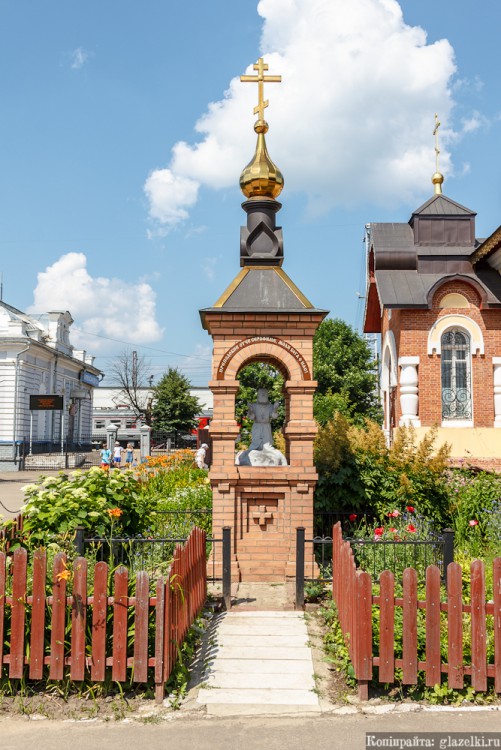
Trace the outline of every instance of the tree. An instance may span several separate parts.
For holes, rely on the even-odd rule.
[[[169,368],[154,388],[154,403],[152,413],[152,425],[155,430],[164,432],[183,431],[189,431],[196,426],[196,415],[201,411],[201,406],[197,398],[190,394],[190,381],[176,368]]]
[[[282,428],[285,413],[284,409],[283,378],[274,366],[261,362],[257,362],[248,365],[239,372],[239,390],[236,397],[236,418],[238,423],[242,425],[241,438],[244,443],[249,443],[252,424],[247,418],[248,405],[256,400],[258,389],[265,388],[268,392],[270,402],[280,401],[279,414],[277,419],[272,421],[272,432]]]
[[[109,372],[111,384],[117,386],[120,390],[120,398],[125,401],[137,417],[142,418],[147,425],[151,425],[152,407],[151,382],[152,382],[151,365],[143,356],[138,356],[136,351],[125,349],[113,360]]]
[[[314,416],[321,425],[327,424],[335,413],[341,413],[351,421],[360,423],[366,418],[381,421],[381,409],[377,394],[377,371],[367,342],[351,326],[339,319],[327,319],[321,323],[315,335],[313,345],[313,359],[314,377],[319,383],[314,399]]]

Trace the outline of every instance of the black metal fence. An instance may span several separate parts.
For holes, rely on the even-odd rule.
[[[86,536],[85,527],[76,527],[75,547],[78,554],[98,562],[104,560],[113,566],[125,565],[133,572],[144,570],[158,575],[165,571],[172,562],[176,545],[187,542],[188,535],[176,537],[149,537],[145,536],[125,537],[102,537]],[[222,582],[222,591],[227,610],[231,605],[231,527],[223,527],[221,537],[207,537],[207,553],[208,559],[207,578],[210,583]]]
[[[18,457],[22,468],[37,470],[62,470],[78,468],[87,468],[100,465],[101,461],[100,449],[107,444],[108,438],[107,434],[102,432],[95,432],[90,435],[67,436],[62,442],[60,438],[39,440],[31,440],[26,436],[18,441]],[[150,451],[153,455],[161,453],[169,453],[176,450],[196,448],[197,436],[184,432],[151,432],[151,438]],[[140,457],[140,432],[121,434],[120,429],[117,434],[117,440],[124,449],[131,442],[134,448],[134,457],[139,463]]]
[[[151,449],[152,453],[159,452],[164,453],[168,453],[174,450],[185,449],[195,449],[197,446],[197,435],[184,431],[163,432],[155,431],[151,431]]]
[[[357,567],[370,573],[375,581],[384,570],[390,570],[397,576],[401,576],[406,567],[414,567],[418,574],[418,582],[424,582],[426,567],[433,564],[440,568],[443,583],[446,584],[446,573],[448,564],[454,561],[454,532],[450,529],[446,529],[440,534],[436,534],[425,540],[404,539],[400,541],[379,539],[359,539],[344,537],[351,544]],[[296,530],[296,606],[301,608],[304,601],[304,587],[307,582],[332,583],[332,535],[315,536],[310,539],[305,539],[305,529],[301,527]]]

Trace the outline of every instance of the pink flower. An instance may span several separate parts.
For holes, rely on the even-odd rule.
[[[415,533],[417,530],[417,528],[411,523],[406,526],[406,530],[411,533]]]
[[[473,527],[479,524],[478,520],[473,520],[473,519],[469,521],[469,526]]]
[[[349,518],[350,522],[354,522],[356,520],[357,516],[357,514],[353,513],[349,515]]]
[[[393,527],[391,527],[387,530],[392,533],[396,533],[397,531],[397,529]]]
[[[413,513],[415,512],[415,508],[413,506],[409,505],[407,507],[406,505],[406,509],[409,513]]]
[[[398,510],[392,510],[394,511],[387,513],[388,517],[395,518],[399,516],[400,514]]]
[[[384,531],[384,527],[379,527],[375,529],[374,532],[375,537],[379,537],[383,535]]]

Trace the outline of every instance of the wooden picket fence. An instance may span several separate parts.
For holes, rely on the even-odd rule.
[[[0,541],[5,552],[8,551],[13,541],[22,533],[24,520],[22,514],[17,515],[9,525],[0,529]]]
[[[206,533],[195,527],[184,545],[175,547],[174,558],[167,575],[156,580],[155,596],[150,596],[150,581],[147,572],[136,572],[134,595],[130,596],[129,570],[122,566],[113,572],[113,596],[109,591],[109,571],[107,563],[99,562],[95,565],[92,592],[88,585],[88,560],[83,557],[75,558],[70,571],[66,566],[66,554],[58,553],[54,560],[51,582],[51,595],[46,594],[47,564],[45,551],[39,550],[33,554],[30,593],[27,580],[28,556],[25,549],[17,548],[9,561],[6,553],[0,553],[0,676],[6,664],[8,677],[41,680],[47,666],[49,680],[62,680],[65,676],[76,682],[89,678],[93,682],[105,682],[107,668],[111,668],[111,681],[127,682],[127,669],[134,683],[145,683],[154,678],[156,701],[163,701],[165,685],[175,665],[180,646],[206,600]],[[154,642],[149,636],[151,617],[154,622]],[[133,633],[129,633],[131,609],[133,612]],[[67,588],[71,578],[71,593]]]
[[[432,687],[441,682],[442,675],[447,675],[448,688],[459,689],[464,688],[464,677],[469,674],[472,688],[476,691],[488,691],[487,678],[494,678],[494,691],[501,694],[501,558],[495,558],[493,565],[493,600],[486,603],[485,567],[482,561],[476,560],[471,563],[470,592],[470,605],[463,602],[462,567],[456,563],[449,564],[447,571],[447,601],[441,601],[439,567],[432,565],[427,568],[425,601],[417,599],[417,572],[409,567],[403,573],[403,597],[395,597],[395,584],[393,572],[384,571],[379,578],[379,595],[373,595],[371,574],[357,569],[350,543],[342,539],[341,525],[337,523],[333,529],[333,598],[338,610],[340,623],[358,684],[359,698],[365,701],[368,697],[368,684],[373,679],[374,667],[378,667],[378,682],[388,684],[395,682],[395,669],[402,669],[402,684],[411,685],[417,684],[418,670],[425,673],[426,686]],[[425,609],[426,657],[424,661],[418,660],[418,612]],[[466,664],[463,646],[463,613],[470,614],[471,630],[471,657]],[[402,609],[402,658],[395,658],[395,608]],[[448,638],[447,662],[442,662],[440,644],[441,612],[446,612],[446,627]],[[379,625],[379,643],[373,643],[372,620],[372,606],[378,607]],[[494,641],[494,663],[487,663],[487,641],[489,637]]]

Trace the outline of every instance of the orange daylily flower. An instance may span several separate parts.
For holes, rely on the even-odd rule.
[[[119,518],[123,513],[123,511],[119,508],[113,508],[111,509],[107,509],[107,513],[111,516],[109,517]]]

